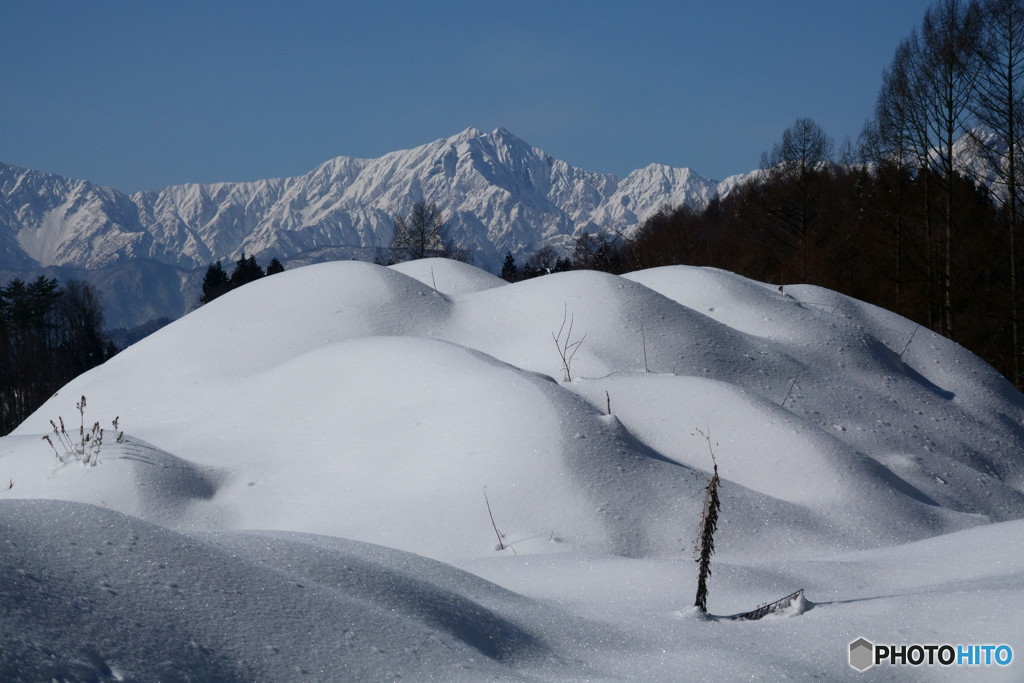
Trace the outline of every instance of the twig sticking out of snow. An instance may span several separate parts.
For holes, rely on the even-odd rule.
[[[643,321],[641,321],[641,327],[642,347],[644,363],[644,369],[645,373],[649,373],[649,368],[648,363],[646,343],[645,327]]]
[[[503,536],[497,528],[485,489],[484,493],[485,501],[492,525],[499,543],[499,549],[502,550],[507,549],[503,542]]]
[[[783,408],[785,408],[786,403],[789,399],[795,387],[797,386],[800,375],[803,372],[799,373],[791,379],[791,383],[786,395],[780,405]]]
[[[920,324],[914,329],[904,347],[899,355],[899,359],[902,361],[903,356],[909,348],[917,332],[920,328]]]
[[[586,333],[578,341],[571,341],[574,319],[568,312],[567,308],[567,304],[565,304],[562,323],[557,334],[552,333],[552,337],[555,343],[563,365],[564,373],[564,381],[568,382],[572,382],[571,371],[571,363],[580,346],[586,338]],[[565,329],[568,320],[568,330]],[[565,335],[564,341],[562,337],[564,331]]]
[[[786,613],[801,614],[807,610],[809,604],[804,597],[804,589],[800,589],[788,595],[773,602],[764,604],[749,612],[735,615],[729,618],[735,620],[758,620],[770,614],[780,613]]]

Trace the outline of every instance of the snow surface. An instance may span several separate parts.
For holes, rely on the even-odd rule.
[[[1021,680],[1024,653],[1024,400],[995,371],[959,346],[888,312],[824,289],[802,286],[770,287],[713,268],[669,267],[616,276],[591,272],[562,273],[510,285],[465,263],[431,259],[386,268],[362,262],[333,262],[291,270],[240,288],[175,322],[71,382],[0,444],[0,522],[0,680],[637,680],[833,678]],[[859,636],[876,643],[1009,643],[1018,657],[1008,668],[876,667],[860,675],[847,664],[848,645]],[[692,610],[697,575],[691,549],[713,450],[722,480],[722,505],[708,606],[715,616],[737,615],[803,587],[807,602],[792,612],[751,622],[706,619]],[[41,438],[59,415],[77,438],[76,400],[87,395],[86,420],[107,427],[98,466],[60,462]],[[566,382],[553,334],[581,341]],[[109,422],[117,415],[128,437],[116,444]]]

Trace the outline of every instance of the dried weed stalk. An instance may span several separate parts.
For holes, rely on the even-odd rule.
[[[552,337],[554,341],[563,365],[564,375],[564,381],[568,382],[572,382],[571,369],[571,363],[580,346],[586,338],[586,334],[576,341],[572,340],[574,317],[569,314],[566,303],[564,310],[562,323],[557,334],[552,333]],[[566,324],[568,321],[568,328],[566,331]],[[563,333],[565,334],[564,340]]]
[[[46,435],[41,438],[50,445],[59,461],[65,463],[75,459],[92,466],[98,464],[104,437],[104,430],[98,421],[94,422],[90,430],[86,431],[84,414],[87,403],[86,397],[82,396],[75,406],[80,415],[79,436],[77,442],[68,433],[62,416],[58,416],[57,422],[50,420],[53,436]],[[119,430],[119,416],[112,421],[113,428],[117,433],[116,442],[121,444],[124,440],[124,432]]]

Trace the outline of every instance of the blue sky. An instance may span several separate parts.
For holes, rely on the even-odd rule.
[[[298,175],[338,155],[370,157],[450,136],[472,125],[486,131],[502,126],[555,157],[589,170],[621,174],[654,162],[689,168],[716,179],[757,167],[761,155],[797,117],[811,116],[838,142],[857,135],[871,113],[882,73],[900,40],[918,25],[930,2],[923,0],[780,0],[585,2],[530,1],[334,2],[301,1],[3,0],[0,4],[0,40],[4,53],[0,75],[0,161],[93,181],[129,192],[180,183],[230,181]]]

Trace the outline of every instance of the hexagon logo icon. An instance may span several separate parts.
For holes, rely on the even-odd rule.
[[[872,643],[862,637],[850,643],[849,658],[849,665],[859,671],[863,671],[874,665],[873,651],[874,647]]]

